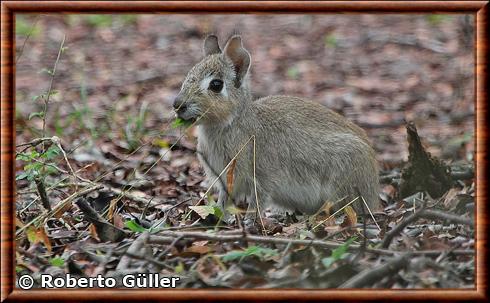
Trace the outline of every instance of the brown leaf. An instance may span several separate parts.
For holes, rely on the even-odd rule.
[[[110,203],[107,214],[107,220],[112,223],[114,223],[113,218],[114,220],[114,215],[116,215],[115,211],[116,211],[117,207],[116,209],[118,199],[112,199],[110,202]]]
[[[95,224],[90,224],[89,227],[89,231],[92,237],[98,241],[100,241],[99,237],[98,236],[97,231],[94,225]]]
[[[46,248],[50,253],[52,249],[52,248],[49,237],[48,236],[45,231],[44,227],[34,228],[36,227],[30,226],[27,229],[26,234],[27,232],[28,239],[31,244],[42,243],[43,243]]]
[[[228,192],[231,193],[232,193],[233,187],[234,176],[234,172],[236,164],[236,159],[233,159],[230,166],[228,169],[227,174],[227,184]]]
[[[208,246],[203,246],[193,245],[189,247],[185,250],[185,252],[192,253],[202,254],[206,254],[212,251],[212,249]]]
[[[348,206],[344,208],[344,213],[345,211],[346,216],[344,220],[341,224],[341,227],[345,227],[354,226],[357,224],[357,215],[353,208],[350,206]]]

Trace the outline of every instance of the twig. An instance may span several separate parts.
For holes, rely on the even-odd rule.
[[[68,159],[67,155],[65,151],[61,145],[60,140],[58,137],[54,136],[52,138],[53,144],[54,142],[61,151],[64,157],[66,163],[69,168],[72,175],[73,175],[75,186],[75,190],[79,189],[78,188],[78,181],[77,181],[79,177],[77,176],[70,163]]]
[[[385,237],[382,243],[381,247],[386,248],[389,246],[394,237],[400,233],[407,225],[415,221],[420,218],[435,220],[444,220],[452,222],[459,224],[463,224],[471,226],[475,226],[473,220],[461,217],[451,214],[445,213],[441,211],[431,210],[422,208],[406,218],[395,227],[390,232],[386,233]]]
[[[95,185],[91,186],[88,186],[72,194],[63,200],[58,203],[52,210],[46,213],[43,213],[24,225],[23,227],[16,231],[16,237],[23,233],[27,228],[37,222],[42,221],[50,217],[65,206],[76,198],[87,194],[103,187],[102,185]]]
[[[376,220],[368,205],[362,195],[360,195],[361,198],[364,206],[367,208],[370,215],[376,225],[379,231],[380,230],[381,232],[381,229]]]
[[[336,249],[344,244],[330,241],[314,240],[303,240],[278,237],[258,236],[248,234],[244,235],[239,231],[235,234],[225,233],[227,234],[211,234],[203,232],[184,232],[162,231],[155,235],[150,235],[149,243],[160,244],[168,244],[168,237],[180,237],[184,239],[194,239],[216,241],[224,242],[247,241],[262,243],[292,245],[302,245],[320,247],[330,249]],[[383,249],[366,248],[366,252],[382,255],[392,256],[400,253],[401,252]],[[432,250],[430,251],[416,251],[411,253],[418,255],[439,256],[441,251]],[[474,254],[474,250],[465,250],[461,251],[453,251],[454,254],[461,254],[465,255],[470,254]],[[347,248],[351,251],[357,251],[360,249],[360,245],[352,244]]]
[[[403,219],[398,225],[393,228],[390,232],[386,233],[383,241],[381,245],[382,248],[388,248],[394,237],[404,230],[403,229],[411,223],[417,220],[420,216],[423,209],[422,207],[421,209],[417,211],[409,216]]]
[[[261,223],[262,229],[262,234],[265,235],[267,234],[265,226],[263,221],[262,216],[260,209],[259,203],[257,190],[256,173],[256,144],[255,135],[253,135],[253,170],[254,184],[255,200],[257,208],[257,212]]]
[[[212,183],[200,199],[193,205],[195,206],[199,205],[205,198],[206,196],[211,190],[216,183],[220,179],[224,172],[226,172],[233,162],[233,160],[237,159],[238,157],[251,140],[252,140],[253,136],[251,136],[239,150],[235,155],[229,162],[217,177]]]
[[[125,254],[136,255],[142,255],[141,252],[143,250],[144,246],[148,241],[149,237],[149,232],[145,231],[137,238],[136,238],[127,250]],[[116,268],[116,271],[128,269],[131,259],[132,258],[125,255],[124,254],[121,258],[121,259]]]
[[[48,190],[55,189],[53,188],[60,187],[64,187],[69,186],[71,185],[60,185],[62,182],[68,179],[68,177],[65,177],[55,183],[46,189]],[[17,212],[23,213],[21,212],[23,212],[27,209],[39,199],[39,197],[35,197],[29,204],[22,209]],[[77,170],[77,172],[79,172],[86,169],[86,168],[91,166],[93,164],[91,164],[84,166],[84,167]],[[25,194],[29,192],[27,192],[17,192],[17,194]],[[88,184],[92,184],[94,183],[90,183]]]
[[[61,54],[63,51],[63,46],[65,41],[66,35],[64,35],[58,51],[58,53],[53,69],[50,74],[51,74],[51,78],[48,90],[47,91],[47,95],[43,98],[44,100],[43,118],[42,121],[43,121],[42,128],[42,137],[45,137],[46,131],[46,119],[49,101],[55,76],[58,63],[60,59]],[[43,148],[44,150],[44,145]]]
[[[149,204],[149,206],[154,207],[152,206],[163,204],[165,203],[165,201],[151,197],[146,195],[142,196],[138,196],[126,190],[123,190],[99,183],[94,183],[104,186],[104,189],[106,189],[122,197],[125,197],[136,202],[141,205],[145,205]]]
[[[21,147],[25,146],[34,147],[38,145],[44,141],[50,141],[53,139],[50,137],[46,137],[42,138],[37,138],[31,141],[24,143],[17,144],[16,147]]]
[[[163,262],[153,259],[148,257],[133,253],[126,252],[125,255],[127,257],[133,258],[134,259],[146,261],[153,264],[171,271],[175,270],[173,267],[168,265]]]
[[[314,230],[319,226],[326,222],[331,218],[335,216],[336,214],[340,212],[348,206],[353,203],[359,199],[359,196],[353,199],[353,200],[346,204],[342,207],[327,218],[328,219],[323,220],[313,227],[312,230]]]
[[[385,277],[390,276],[398,272],[402,269],[408,266],[409,262],[410,252],[401,256],[396,257],[382,265],[378,266],[373,269],[368,269],[356,275],[341,285],[339,288],[360,288],[372,285],[379,281]]]
[[[435,220],[444,220],[450,222],[452,222],[458,224],[462,224],[470,226],[474,226],[474,222],[473,220],[452,214],[443,212],[442,211],[425,209],[421,215],[421,217],[428,219]]]
[[[32,24],[30,29],[18,53],[15,63],[17,64],[22,55],[26,44],[29,39],[34,31],[38,21],[39,21],[40,15],[37,15],[33,23]]]
[[[225,234],[213,234],[202,232],[185,232],[163,231],[158,232],[157,235],[150,235],[149,243],[158,244],[169,244],[169,237],[180,237],[184,239],[193,239],[226,242],[231,242],[247,240],[253,242],[275,244],[312,246],[330,249],[335,249],[345,244],[330,241],[314,240],[308,240],[292,239],[280,237],[260,236],[247,234],[245,235],[237,230],[236,234],[231,234],[229,231]],[[367,248],[366,251],[367,252],[383,255],[393,256],[401,253],[402,252],[383,249],[375,249]],[[410,252],[415,255],[438,256],[443,252],[439,250],[428,250],[426,251],[416,251]],[[474,254],[474,250],[456,250],[451,253],[458,255],[470,255]],[[348,250],[353,251],[358,251],[361,245],[353,244],[349,246]]]
[[[46,210],[51,211],[51,207],[42,178],[39,176],[38,175],[35,179],[36,186],[43,206]]]

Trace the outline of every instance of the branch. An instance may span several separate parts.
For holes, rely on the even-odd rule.
[[[402,256],[396,257],[382,265],[378,266],[373,269],[368,269],[361,272],[342,284],[339,288],[360,288],[370,286],[374,284],[384,278],[395,274],[401,270],[408,266],[409,262],[410,253],[407,253]]]
[[[427,209],[422,208],[418,211],[407,217],[403,220],[394,228],[386,234],[381,246],[383,248],[388,248],[391,242],[395,236],[402,232],[405,227],[409,224],[415,221],[420,218],[423,218],[431,220],[443,220],[451,222],[458,224],[462,224],[470,226],[474,226],[474,221],[470,219],[465,218],[451,214],[440,211]]]
[[[183,239],[188,239],[205,240],[225,242],[246,241],[261,243],[312,246],[330,249],[335,249],[345,244],[330,241],[316,240],[306,240],[292,239],[280,237],[260,236],[245,234],[245,235],[239,230],[232,233],[229,230],[227,233],[213,234],[202,232],[184,232],[164,231],[158,232],[158,235],[150,235],[149,243],[158,244],[169,244],[171,238],[179,237]],[[393,256],[402,253],[399,251],[395,251],[383,249],[377,249],[367,248],[366,252],[382,255]],[[410,252],[414,255],[438,256],[445,251],[438,250],[427,250],[425,251],[416,251]],[[474,254],[474,250],[455,250],[451,253],[458,255],[470,255]],[[360,249],[360,245],[353,244],[348,247],[348,251],[357,251]]]

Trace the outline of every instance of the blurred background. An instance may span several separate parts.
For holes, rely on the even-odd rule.
[[[240,33],[252,57],[251,77],[254,94],[258,97],[274,94],[290,94],[312,99],[346,116],[366,129],[375,147],[382,168],[388,170],[400,166],[408,157],[404,120],[415,121],[424,143],[430,152],[451,162],[472,160],[474,149],[474,21],[472,15],[179,15],[22,15],[16,14],[16,119],[18,144],[40,136],[42,125],[43,96],[53,81],[46,117],[46,134],[59,136],[72,152],[74,160],[78,162],[116,158],[133,151],[144,142],[151,142],[150,150],[141,154],[139,159],[151,156],[155,149],[166,149],[168,141],[180,131],[169,126],[173,119],[171,104],[187,72],[202,56],[202,40],[208,32],[218,34],[222,46],[231,34]],[[63,36],[66,40],[53,78],[53,68]],[[195,140],[191,131],[182,145],[193,147]]]

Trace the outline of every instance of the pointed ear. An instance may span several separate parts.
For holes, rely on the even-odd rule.
[[[233,64],[235,70],[236,76],[235,83],[235,87],[240,87],[249,69],[251,60],[250,55],[247,50],[243,47],[241,37],[239,36],[232,36],[228,41],[225,47],[224,52],[225,56],[230,59]]]
[[[208,35],[205,39],[203,49],[204,47],[204,52],[205,56],[207,56],[213,54],[221,53],[221,50],[218,43],[218,38],[214,35]]]

